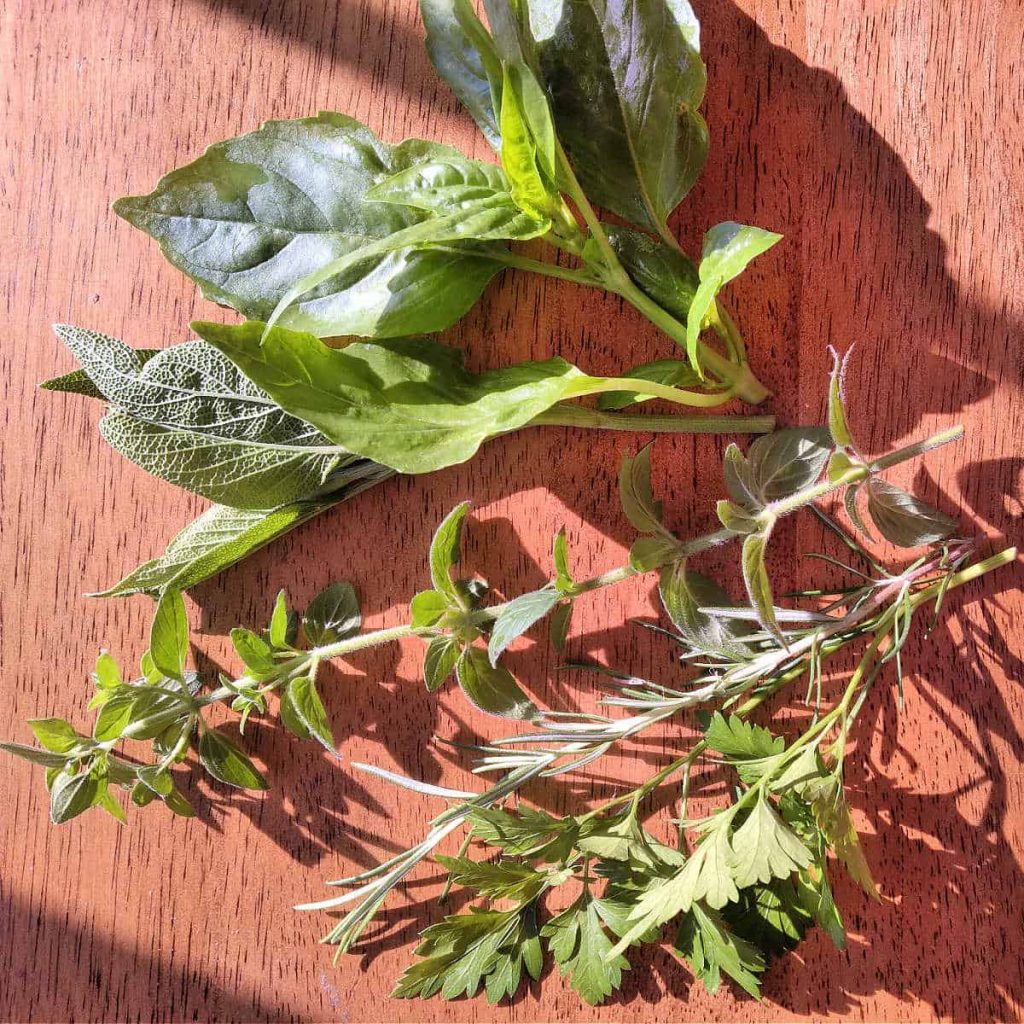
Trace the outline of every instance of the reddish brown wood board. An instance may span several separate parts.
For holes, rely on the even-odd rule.
[[[416,931],[439,916],[435,883],[422,876],[391,904],[374,950],[331,966],[320,917],[292,913],[292,902],[321,895],[321,883],[413,840],[427,814],[413,799],[349,770],[356,759],[464,785],[466,760],[427,743],[491,728],[455,694],[429,697],[419,682],[419,645],[364,655],[325,688],[342,755],[337,762],[261,725],[248,741],[275,784],[262,800],[193,785],[200,816],[186,823],[152,808],[123,828],[93,816],[53,829],[41,780],[29,765],[5,759],[0,777],[0,1019],[23,1021],[277,1021],[1016,1020],[1022,1011],[1022,578],[1017,566],[956,596],[933,637],[911,639],[905,713],[898,715],[892,678],[878,690],[858,736],[851,781],[868,857],[885,895],[874,905],[844,881],[837,888],[853,937],[842,954],[818,934],[771,970],[760,1005],[725,991],[708,997],[666,953],[640,957],[616,1000],[589,1010],[555,973],[506,1006],[386,1001]],[[26,719],[82,707],[98,647],[134,663],[145,641],[150,602],[83,599],[155,552],[202,504],[132,467],[98,440],[96,404],[36,390],[37,382],[72,366],[48,325],[66,320],[154,347],[184,339],[190,317],[213,312],[151,242],[109,213],[113,197],[148,190],[162,172],[267,119],[345,110],[393,141],[409,135],[438,138],[485,157],[487,149],[427,62],[413,0],[8,0],[0,14],[3,113],[0,216],[5,243],[2,450],[3,673],[0,736],[27,741]],[[830,345],[858,344],[850,379],[854,422],[872,451],[962,421],[967,439],[901,475],[996,545],[1017,539],[1021,509],[1024,186],[1024,9],[1013,0],[699,0],[710,81],[706,111],[712,142],[708,170],[673,226],[692,249],[707,226],[727,218],[780,230],[786,239],[731,288],[731,300],[784,423],[820,421]],[[426,582],[424,554],[434,525],[458,499],[476,503],[465,559],[511,595],[545,579],[550,537],[565,522],[580,573],[619,565],[632,538],[614,497],[617,462],[645,439],[544,429],[490,443],[473,462],[425,478],[396,480],[305,527],[194,593],[189,609],[210,654],[223,659],[228,627],[263,622],[279,586],[301,602],[339,575],[357,583],[371,624],[401,622],[406,599]],[[667,340],[616,301],[560,283],[506,275],[450,335],[477,368],[558,352],[598,373],[669,354]],[[569,650],[650,673],[678,673],[670,651],[627,622],[656,612],[649,579],[588,598],[580,607]],[[654,471],[672,522],[685,535],[710,527],[724,438],[658,440]],[[533,793],[552,809],[609,795],[618,780],[639,777],[688,735],[675,727],[584,778]],[[559,673],[544,644],[519,643],[512,662],[539,699],[563,707],[595,700],[592,677]],[[780,531],[773,565],[796,578],[796,555],[818,536],[807,522]]]

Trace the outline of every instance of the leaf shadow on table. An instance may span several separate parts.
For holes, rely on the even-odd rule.
[[[142,1020],[163,1021],[245,1021],[292,1022],[303,1020],[302,1014],[276,998],[242,990],[235,979],[220,985],[205,972],[206,960],[173,955],[173,941],[167,936],[166,955],[144,950],[136,943],[123,942],[98,930],[94,922],[84,921],[72,911],[53,912],[19,896],[1,893],[0,902],[0,935],[5,937],[0,953],[4,982],[0,987],[0,1020],[67,1021]],[[24,992],[32,992],[31,1003],[17,1001]]]

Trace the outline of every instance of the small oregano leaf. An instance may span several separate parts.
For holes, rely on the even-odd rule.
[[[624,458],[619,476],[619,493],[624,513],[635,528],[643,534],[660,533],[663,529],[661,522],[662,508],[661,503],[655,500],[652,493],[650,461],[651,445],[647,445],[634,456]]]
[[[434,589],[447,597],[451,603],[458,606],[459,594],[452,577],[451,570],[461,557],[460,547],[463,521],[471,504],[467,500],[458,505],[446,516],[437,529],[432,539],[429,552],[429,566]]]
[[[63,772],[56,776],[51,789],[51,821],[55,824],[65,823],[92,807],[100,798],[100,782],[88,770],[72,775]]]
[[[293,711],[304,727],[308,735],[317,740],[331,753],[336,753],[336,748],[328,717],[311,675],[301,675],[290,680],[286,690],[289,701],[289,710]]]
[[[901,547],[914,547],[939,542],[953,535],[958,527],[954,520],[925,502],[880,478],[871,477],[867,485],[869,514],[883,537]]]
[[[269,628],[269,636],[271,644],[276,648],[283,649],[289,647],[290,618],[287,604],[286,593],[283,589],[277,594]]]
[[[59,754],[67,753],[79,743],[81,739],[69,723],[58,718],[28,720],[28,724],[38,741],[46,750]]]
[[[493,667],[484,649],[471,647],[464,651],[457,665],[457,673],[460,686],[470,702],[483,711],[501,717],[521,719],[531,719],[537,716],[537,709],[504,666]]]
[[[230,633],[231,641],[237,653],[242,660],[250,674],[256,678],[262,678],[270,675],[274,670],[276,666],[270,645],[254,632],[242,627],[234,627]]]
[[[209,774],[223,783],[239,788],[255,790],[265,790],[269,788],[267,781],[246,755],[236,747],[222,734],[213,729],[207,728],[202,731],[199,747],[200,762]]]
[[[349,638],[359,632],[362,622],[358,598],[352,585],[345,580],[330,585],[315,596],[303,615],[303,627],[308,643],[315,647],[328,645]]]
[[[786,646],[776,619],[771,585],[765,564],[765,552],[770,531],[763,533],[751,534],[745,538],[742,550],[742,571],[749,598],[761,624],[779,643]]]
[[[511,642],[524,633],[549,613],[562,599],[558,591],[550,586],[540,590],[523,594],[506,604],[495,620],[488,643],[488,654],[491,665],[495,667],[501,655]]]
[[[441,686],[454,670],[462,652],[462,647],[459,641],[451,637],[439,636],[431,639],[428,644],[424,660],[423,674],[426,687],[429,692],[434,692]]]
[[[450,603],[445,595],[435,590],[418,592],[412,599],[410,606],[410,623],[413,628],[427,628],[436,624],[449,609]]]

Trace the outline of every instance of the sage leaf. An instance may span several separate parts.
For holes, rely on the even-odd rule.
[[[55,824],[65,823],[92,807],[101,797],[100,782],[88,770],[72,775],[62,772],[55,779],[51,789],[51,821]]]
[[[149,651],[155,667],[166,677],[184,682],[184,671],[189,642],[188,622],[183,598],[180,591],[169,589],[162,593],[151,625]]]
[[[625,219],[667,236],[666,218],[692,186],[704,165],[707,149],[707,128],[699,112],[707,77],[696,46],[696,21],[686,0],[529,0],[527,6],[531,46],[550,100],[558,135],[588,198]]]
[[[434,67],[473,117],[487,141],[496,150],[501,146],[496,113],[501,107],[501,65],[492,41],[468,0],[420,0],[420,11],[426,30],[426,49]]]
[[[901,547],[912,547],[939,542],[955,534],[957,525],[955,521],[927,503],[879,477],[871,477],[867,483],[868,511],[872,520],[884,538]]]
[[[549,587],[540,590],[523,594],[507,603],[494,621],[488,644],[488,656],[492,666],[496,665],[500,656],[512,641],[524,633],[548,614],[562,599],[557,589]]]
[[[265,333],[263,324],[251,322],[237,326],[206,323],[193,324],[199,334],[226,353],[244,372],[292,414],[314,425],[336,444],[403,473],[428,472],[467,460],[491,437],[522,427],[558,402],[597,389],[599,378],[588,377],[562,359],[525,363],[472,375],[463,368],[461,352],[425,339],[399,339],[369,344],[355,342],[342,350],[328,348],[311,334],[274,327]]]
[[[325,646],[351,637],[359,632],[362,622],[358,598],[352,585],[344,580],[330,585],[317,594],[307,608],[302,618],[303,628],[308,643],[314,647]]]
[[[254,318],[266,319],[293,285],[337,259],[423,221],[425,215],[411,208],[363,201],[368,190],[378,182],[418,162],[455,150],[415,139],[392,147],[358,122],[341,114],[325,112],[311,118],[268,122],[255,131],[211,146],[198,160],[163,177],[151,194],[118,200],[115,212],[156,239],[168,260],[199,284],[205,297]],[[285,314],[284,323],[323,336],[390,337],[441,330],[460,318],[475,302],[500,264],[476,256],[476,243],[458,241],[452,251],[428,251],[415,247],[382,251],[330,277]]]
[[[463,652],[456,669],[460,687],[472,704],[481,710],[496,716],[519,719],[531,719],[537,716],[537,709],[507,670],[501,666],[493,667],[486,652],[480,648],[470,647]]]
[[[463,522],[471,504],[467,501],[459,504],[448,514],[438,527],[433,536],[429,551],[429,565],[431,577],[435,590],[445,597],[450,605],[459,606],[460,595],[452,576],[451,570],[461,558],[461,542]]]
[[[39,388],[56,392],[71,393],[102,400],[106,397],[86,370],[80,368],[66,374],[41,382]],[[140,370],[143,364],[157,354],[159,350],[155,349],[135,349],[134,353]],[[54,325],[59,337],[59,325]]]
[[[255,790],[267,790],[269,786],[265,778],[252,763],[249,758],[236,747],[222,734],[207,727],[202,733],[199,746],[199,754],[202,765],[209,774],[223,783],[239,788]]]
[[[324,511],[387,478],[394,471],[363,459],[356,459],[334,473],[323,497],[296,501],[268,510],[245,510],[216,504],[170,540],[163,554],[142,564],[113,586],[92,596],[113,597],[141,593],[156,595],[170,587],[184,591],[225,570],[294,528]]]
[[[314,678],[310,675],[301,675],[289,681],[286,690],[289,708],[300,721],[308,735],[317,740],[331,753],[336,753],[336,748],[327,714],[316,688]]]
[[[431,639],[427,647],[424,662],[424,681],[428,692],[434,692],[441,686],[454,670],[462,652],[462,646],[456,639],[446,636],[439,636]]]

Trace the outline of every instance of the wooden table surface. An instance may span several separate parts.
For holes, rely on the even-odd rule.
[[[199,818],[174,821],[159,807],[132,814],[128,828],[93,814],[58,829],[49,826],[43,780],[31,766],[5,758],[0,771],[0,1019],[25,1021],[246,1020],[428,1021],[861,1020],[1019,1020],[1022,1006],[1022,615],[1018,565],[957,595],[931,639],[914,632],[904,714],[898,715],[891,676],[865,717],[851,771],[859,822],[884,901],[872,905],[844,880],[837,888],[853,937],[841,955],[819,933],[769,973],[761,1006],[724,991],[712,999],[665,953],[638,958],[620,996],[598,1010],[585,1008],[555,973],[506,1006],[386,1001],[415,931],[439,915],[434,884],[422,876],[390,904],[374,947],[333,967],[319,938],[326,920],[290,911],[293,901],[320,896],[322,881],[414,840],[427,812],[416,800],[349,770],[354,759],[463,784],[465,762],[427,740],[494,728],[451,692],[435,700],[418,685],[420,646],[376,652],[332,673],[327,700],[343,755],[336,761],[267,727],[253,728],[249,745],[274,782],[261,800],[192,782]],[[141,597],[109,603],[82,597],[155,553],[203,504],[130,466],[98,440],[96,403],[37,391],[36,382],[72,366],[48,326],[65,320],[154,347],[183,339],[189,318],[213,311],[147,239],[108,212],[113,197],[148,190],[162,172],[267,119],[345,110],[393,141],[412,135],[438,138],[485,157],[485,146],[427,62],[412,0],[10,0],[0,12],[3,110],[0,214],[4,241],[2,606],[3,666],[0,735],[26,742],[24,719],[72,711],[81,725],[91,663],[102,645],[131,664],[143,649],[151,603]],[[1021,506],[1024,189],[1024,7],[1014,0],[697,0],[711,81],[706,108],[712,143],[707,173],[673,224],[692,249],[706,226],[729,218],[782,231],[786,239],[731,289],[732,301],[783,422],[820,421],[829,344],[858,346],[850,381],[858,432],[873,451],[962,421],[968,438],[901,475],[996,545],[1019,531]],[[208,653],[222,658],[229,626],[263,622],[279,586],[301,601],[340,575],[358,584],[371,625],[396,623],[425,579],[424,553],[435,522],[462,497],[477,503],[466,558],[512,595],[545,578],[550,535],[565,522],[581,573],[619,565],[631,538],[614,496],[617,461],[643,439],[545,429],[493,442],[472,463],[424,478],[396,480],[323,517],[195,592],[189,608]],[[479,367],[558,352],[598,372],[669,354],[668,342],[618,303],[558,282],[506,276],[450,335]],[[648,579],[583,601],[569,650],[668,677],[672,655],[626,620],[655,613]],[[673,522],[685,536],[711,524],[723,439],[659,439],[654,470]],[[554,808],[605,794],[680,742],[671,728],[652,746],[631,749],[584,781],[538,791],[537,801]],[[514,664],[538,698],[560,707],[594,700],[592,678],[560,674],[543,644],[520,643]],[[773,558],[782,573],[816,534],[808,522],[782,531]]]

